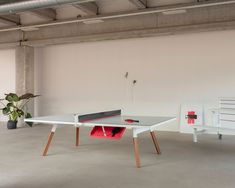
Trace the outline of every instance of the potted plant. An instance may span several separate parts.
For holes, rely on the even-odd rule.
[[[7,128],[10,129],[16,129],[17,127],[17,123],[19,118],[23,117],[28,118],[32,117],[32,115],[28,112],[27,111],[27,104],[31,99],[39,96],[40,95],[35,95],[31,93],[27,93],[21,96],[16,95],[18,94],[12,93],[8,93],[10,94],[4,94],[6,95],[4,99],[0,99],[0,103],[4,106],[0,110],[2,110],[3,115],[5,115],[9,117],[9,119],[7,123]],[[31,127],[32,127],[32,123],[28,123],[30,122],[26,123]],[[7,102],[4,102],[5,101]]]

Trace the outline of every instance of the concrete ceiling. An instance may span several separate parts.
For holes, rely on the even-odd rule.
[[[133,11],[138,9],[142,9],[134,2],[144,2],[145,0],[97,0],[93,2],[84,3],[80,4],[71,4],[52,7],[46,10],[36,10],[41,12],[35,15],[35,11],[30,10],[25,12],[20,12],[16,14],[20,17],[20,24],[23,25],[46,22],[55,19],[59,20],[62,19],[77,18],[78,15],[83,17],[87,16],[94,15],[94,12],[90,11],[86,11],[87,7],[91,4],[95,4],[97,7],[97,11],[95,14],[105,14],[126,11]],[[158,7],[168,5],[188,3],[193,3],[198,2],[195,0],[146,0],[146,4],[146,8],[154,7]],[[15,25],[15,23],[10,21],[6,22],[4,19],[0,20],[0,28],[3,27]],[[24,1],[26,0],[0,0],[0,5],[2,5],[17,2]],[[46,12],[50,11],[55,11],[56,15],[54,19],[54,17],[45,16]],[[6,17],[9,15],[3,15]]]
[[[160,7],[168,5],[182,4],[187,3],[192,3],[199,2],[196,0],[94,0],[94,2],[90,2],[78,4],[74,3],[75,4],[67,4],[54,7],[50,7],[46,9],[32,10],[27,11],[18,13],[13,16],[17,17],[18,15],[20,21],[21,22],[17,23],[11,20],[6,20],[6,18],[13,15],[8,15],[0,16],[0,29],[8,26],[17,25],[24,25],[40,23],[46,22],[54,20],[74,19],[79,16],[84,17],[89,16],[106,14],[113,13],[117,13],[125,11],[134,11],[142,8],[138,6],[137,3],[141,3],[145,2],[146,7],[143,8]],[[0,0],[0,6],[6,4],[17,2],[22,2],[26,0]],[[54,14],[51,12],[55,12],[55,16],[47,16]],[[95,5],[98,9],[93,9]],[[200,1],[206,1],[202,0]]]
[[[0,15],[0,46],[9,44],[14,45],[21,44],[37,46],[61,43],[112,39],[149,36],[163,34],[172,34],[180,32],[195,32],[205,30],[233,29],[235,25],[235,0],[95,0],[90,2],[66,4],[40,9],[29,10],[22,12],[17,12],[14,14]],[[21,2],[18,0],[4,0],[0,2],[0,6],[10,2]]]

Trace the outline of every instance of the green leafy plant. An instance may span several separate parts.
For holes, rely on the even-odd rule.
[[[0,103],[4,106],[0,110],[2,110],[3,115],[4,115],[8,116],[10,121],[12,121],[17,122],[19,118],[23,117],[28,118],[32,117],[32,115],[28,112],[27,111],[27,103],[32,99],[39,96],[40,95],[35,95],[31,93],[27,93],[21,96],[16,95],[18,94],[12,93],[7,93],[9,94],[5,94],[5,98],[4,99],[0,99]],[[26,123],[31,127],[32,127],[32,123]]]

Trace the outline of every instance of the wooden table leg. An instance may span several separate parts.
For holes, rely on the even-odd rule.
[[[79,127],[76,127],[76,146],[79,146]]]
[[[157,140],[156,136],[154,132],[150,132],[154,145],[157,152],[157,154],[161,154],[160,148],[158,143]]]
[[[57,125],[53,125],[52,130],[51,128],[51,132],[49,136],[48,141],[44,150],[43,155],[44,156],[46,156],[50,145],[55,132],[57,128]]]
[[[49,136],[48,141],[44,150],[43,155],[44,156],[46,156],[51,142],[54,135],[54,132],[51,132]]]
[[[140,158],[139,154],[138,143],[137,138],[134,137],[133,139],[134,149],[135,154],[136,164],[137,168],[140,168]]]

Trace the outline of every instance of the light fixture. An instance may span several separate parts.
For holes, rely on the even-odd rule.
[[[86,24],[96,24],[104,22],[102,19],[92,19],[90,20],[84,20],[83,23]]]
[[[178,14],[182,14],[188,12],[184,9],[179,9],[177,10],[172,10],[161,12],[165,15],[171,15]]]
[[[21,30],[24,31],[36,31],[40,29],[36,27],[35,27],[22,27]]]

